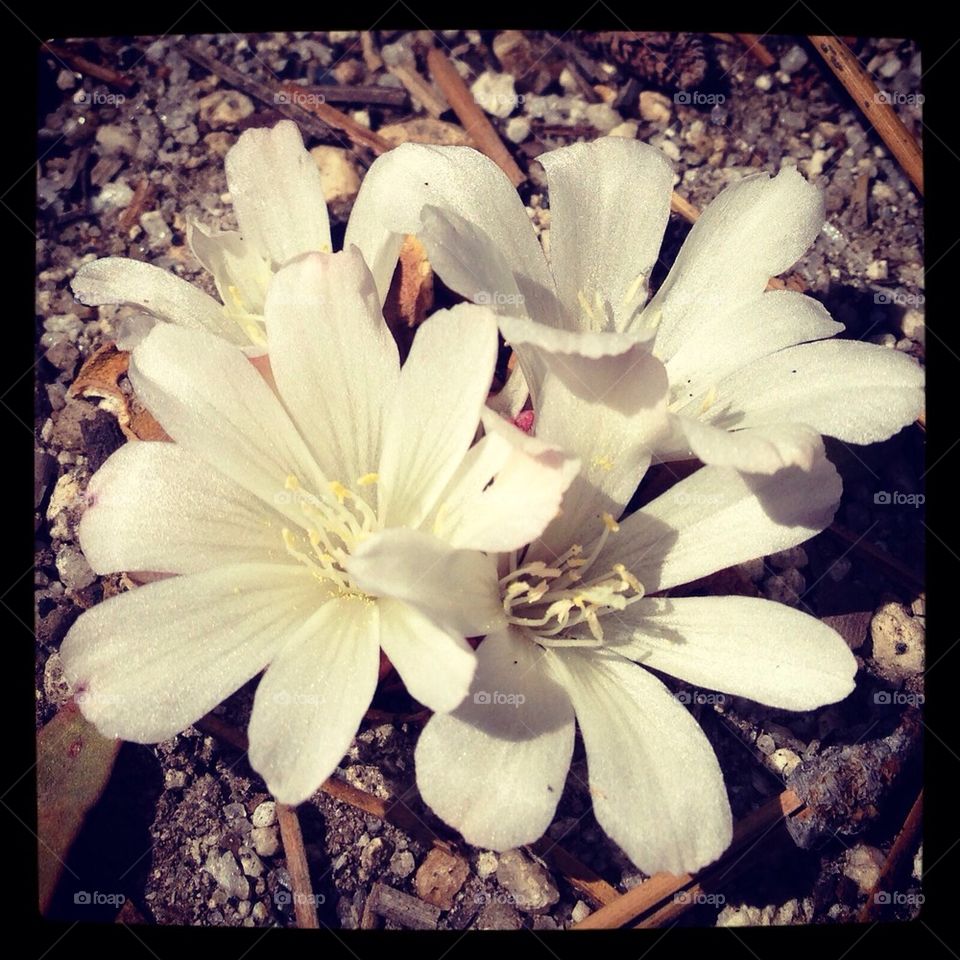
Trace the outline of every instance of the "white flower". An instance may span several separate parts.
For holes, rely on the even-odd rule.
[[[723,691],[788,710],[808,710],[843,698],[852,691],[857,662],[840,636],[813,617],[772,601],[732,596],[696,598],[652,597],[731,565],[800,543],[829,524],[840,496],[840,479],[820,450],[809,470],[786,468],[774,476],[748,476],[726,467],[705,466],[620,523],[607,515],[602,535],[585,544],[570,541],[558,555],[537,542],[500,572],[501,622],[477,648],[478,664],[470,694],[454,712],[432,717],[420,737],[415,754],[418,787],[426,803],[474,845],[503,851],[538,839],[552,821],[570,766],[576,718],[586,747],[591,799],[598,823],[642,871],[692,872],[719,857],[731,839],[731,814],[719,766],[709,743],[694,719],[651,670],[680,678],[692,687]],[[381,554],[378,569],[367,569],[368,582],[393,591],[397,564]]]
[[[825,219],[820,193],[795,170],[784,169],[773,179],[761,174],[730,185],[704,210],[654,299],[647,305],[648,286],[668,218],[672,170],[658,149],[636,141],[610,137],[557,149],[540,157],[550,185],[549,263],[517,193],[499,168],[472,148],[404,144],[375,161],[364,180],[344,242],[357,244],[369,262],[386,265],[374,274],[382,292],[389,283],[388,266],[405,233],[418,233],[441,280],[469,300],[492,305],[500,314],[528,317],[544,328],[536,335],[542,346],[559,345],[562,331],[617,331],[638,341],[652,340],[652,353],[667,365],[670,429],[658,438],[654,455],[662,461],[695,455],[705,462],[769,474],[787,464],[811,465],[820,433],[859,445],[885,439],[916,418],[922,406],[923,371],[911,357],[871,344],[832,338],[843,329],[815,299],[790,291],[764,292],[769,278],[789,268],[815,239]],[[527,394],[519,373],[507,385],[499,408],[516,414]],[[539,369],[515,342],[531,391],[536,394]]]
[[[209,232],[197,222],[188,223],[187,237],[194,255],[213,276],[221,303],[171,272],[138,260],[116,257],[101,258],[81,266],[71,286],[77,299],[90,306],[123,303],[140,307],[151,316],[193,329],[205,329],[247,349],[251,355],[262,354],[265,346],[264,305],[268,285],[274,272],[293,258],[308,252],[331,252],[330,224],[318,168],[305,148],[297,125],[284,119],[270,129],[250,129],[242,133],[225,160],[227,182],[240,232]],[[120,347],[132,346],[143,332],[143,323],[121,326]]]
[[[249,729],[251,762],[280,801],[303,801],[331,773],[349,745],[375,691],[381,647],[415,697],[438,712],[456,707],[469,687],[476,657],[464,637],[483,634],[500,618],[495,560],[484,553],[514,549],[537,536],[554,515],[577,462],[487,413],[489,435],[471,448],[493,371],[497,350],[496,317],[487,309],[462,304],[422,324],[404,367],[383,320],[371,276],[357,250],[338,254],[308,254],[279,269],[265,298],[264,315],[275,392],[237,347],[207,332],[159,323],[133,351],[129,373],[138,395],[175,442],[133,443],[116,452],[93,477],[79,533],[82,548],[96,572],[147,571],[176,575],[109,599],[80,616],[61,647],[66,675],[80,693],[84,712],[105,735],[152,743],[181,731],[262,670]],[[384,542],[394,550],[405,580],[401,592],[369,587],[364,570]]]

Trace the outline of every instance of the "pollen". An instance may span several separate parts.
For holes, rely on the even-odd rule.
[[[348,488],[338,481],[330,481],[328,485],[330,490],[337,499],[340,504],[342,505],[350,494]]]
[[[614,466],[615,461],[608,455],[598,455],[593,458],[592,463],[593,467],[606,471],[610,471]]]
[[[612,533],[619,532],[620,526],[612,515],[605,512],[602,516],[603,522],[607,530]]]
[[[379,474],[375,472],[371,472],[365,474],[358,478],[357,482],[359,486],[367,486],[375,484],[379,481]]]

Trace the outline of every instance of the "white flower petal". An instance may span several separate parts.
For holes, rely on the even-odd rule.
[[[578,143],[542,154],[536,159],[546,169],[550,203],[550,263],[562,303],[572,317],[578,317],[581,329],[623,329],[646,300],[648,283],[669,217],[673,170],[661,150],[642,142],[618,137],[604,137],[588,143]]]
[[[765,174],[749,177],[726,188],[707,206],[691,230],[667,278],[635,325],[641,329],[657,328],[656,355],[666,361],[702,326],[761,294],[769,280],[792,266],[813,242],[825,219],[822,194],[795,169],[785,167],[772,179]]]
[[[790,290],[775,290],[733,307],[729,313],[712,319],[690,332],[666,365],[671,384],[681,397],[690,394],[698,397],[724,377],[784,348],[800,343],[828,338],[840,333],[844,328],[842,324],[833,321],[825,307],[811,297]]]
[[[78,527],[79,542],[88,561],[95,572],[136,571],[187,574],[235,562],[290,562],[281,538],[282,517],[257,498],[175,443],[133,441],[116,451],[92,477],[86,492],[87,508]]]
[[[516,418],[523,409],[529,396],[529,389],[522,369],[518,363],[508,376],[505,384],[498,393],[488,398],[487,406],[501,415],[510,419]]]
[[[477,668],[470,694],[453,714],[437,714],[425,725],[416,747],[415,762],[418,789],[427,805],[474,846],[497,850],[510,849],[537,840],[550,825],[566,779],[574,744],[573,710],[565,690],[549,677],[543,667],[544,651],[512,630],[490,633],[477,650]]]
[[[245,343],[246,339],[239,327],[226,316],[221,305],[198,287],[168,271],[144,262],[120,257],[107,257],[85,264],[78,271],[71,285],[76,298],[85,305],[126,304],[141,307],[152,315],[190,329],[210,331],[234,343]]]
[[[541,535],[548,524],[558,514],[563,494],[579,470],[579,462],[558,448],[526,434],[488,409],[481,415],[487,434],[468,451],[459,470],[442,496],[431,526],[434,534],[454,547],[494,552],[504,552],[521,548]]]
[[[380,531],[363,540],[346,560],[345,566],[353,582],[362,590],[376,597],[391,597],[414,606],[437,624],[464,637],[484,635],[504,620],[500,599],[495,560],[477,551],[453,549],[431,534],[399,527]]]
[[[866,444],[884,440],[915,420],[924,405],[924,371],[916,361],[902,352],[867,343],[838,340],[827,340],[791,347],[759,360],[718,382],[716,402],[703,418],[717,426],[758,427],[787,422],[801,422],[826,435],[851,443]]]
[[[60,647],[65,676],[79,693],[83,713],[104,735],[145,743],[161,741],[185,729],[263,669],[324,599],[325,594],[303,565],[237,564],[155,582],[110,598],[80,615]]]
[[[415,528],[428,516],[468,450],[475,435],[492,378],[497,352],[496,318],[489,309],[461,303],[451,309],[436,312],[419,327],[384,424],[378,487],[381,519],[385,526],[402,525]]]
[[[356,250],[334,254],[307,254],[279,270],[270,286],[265,311],[271,366],[280,395],[326,475],[354,489],[357,479],[378,469],[383,411],[390,406],[400,372],[398,349],[382,317],[372,278],[360,254]]]
[[[264,778],[271,793],[281,802],[295,805],[309,798],[332,773],[349,747],[376,690],[379,664],[378,605],[361,600],[336,598],[324,603],[271,663],[258,686],[248,732],[250,765]]]
[[[657,450],[659,460],[688,459],[691,453],[705,463],[720,466],[727,466],[751,473],[772,474],[785,467],[796,466],[810,470],[822,447],[820,434],[811,428],[800,424],[785,423],[751,429],[729,431],[703,423],[691,416],[676,416],[673,420],[681,441],[680,445]]]
[[[272,275],[270,266],[251,244],[243,240],[238,232],[208,232],[199,222],[189,221],[187,227],[187,240],[194,254],[201,263],[214,277],[222,302],[229,307],[258,315],[263,313],[264,297]]]
[[[552,278],[541,248],[518,193],[497,165],[471,147],[439,147],[405,143],[378,158],[367,172],[352,211],[343,246],[358,245],[373,273],[382,302],[388,290],[404,234],[421,234],[423,208],[433,205],[472,224],[471,234],[487,238],[486,253],[478,252],[477,271],[489,269],[506,259],[530,316],[550,316],[558,310]],[[487,290],[497,292],[501,274],[493,272]],[[431,237],[420,236],[429,248]]]
[[[620,531],[611,535],[593,566],[598,572],[621,562],[643,583],[648,595],[701,578],[729,566],[795,546],[826,528],[832,520],[843,488],[837,471],[821,453],[809,471],[793,466],[772,475],[746,475],[726,467],[706,466],[680,481],[650,503],[620,522]]]
[[[245,240],[276,268],[299,255],[310,251],[328,252],[332,250],[328,215],[318,167],[304,147],[298,127],[291,120],[282,120],[271,129],[247,129],[227,154],[225,162],[227,182],[241,234]]]
[[[857,662],[841,635],[808,614],[768,600],[736,596],[686,598],[645,598],[603,619],[605,638],[613,651],[649,667],[682,679],[697,687],[721,691],[783,709],[805,711],[842,700],[853,691]]]
[[[573,703],[585,745],[594,815],[602,828],[646,874],[665,872],[680,874],[695,871],[719,858],[732,839],[732,818],[721,771],[711,745],[692,716],[653,674],[610,652],[559,648],[548,651]]]
[[[296,476],[304,486],[316,491],[325,489],[325,481],[302,439],[275,394],[241,351],[212,335],[159,324],[132,353],[129,376],[139,397],[172,439],[248,491],[256,495],[301,525],[305,517],[284,486],[288,475]]]
[[[446,712],[458,706],[469,690],[476,664],[476,657],[472,648],[461,635],[443,629],[414,607],[398,600],[382,597],[377,602],[380,612],[380,645],[401,677],[410,695],[434,711]]]
[[[667,406],[668,386],[664,367],[637,338],[612,332],[590,333],[559,330],[521,318],[501,318],[500,327],[526,369],[532,357],[546,370],[540,383],[528,376],[533,391],[537,437],[562,448],[581,459],[581,472],[564,497],[561,516],[549,527],[541,546],[546,552],[560,552],[595,529],[603,512],[618,516],[634,492],[650,462],[651,453],[668,427]]]

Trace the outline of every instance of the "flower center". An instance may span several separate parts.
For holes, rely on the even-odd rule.
[[[530,629],[534,640],[544,646],[597,646],[603,643],[604,636],[600,618],[613,610],[621,610],[644,596],[644,587],[636,577],[621,564],[616,564],[606,573],[591,578],[587,576],[610,535],[619,531],[619,526],[610,514],[603,514],[604,531],[589,556],[583,557],[583,547],[576,543],[549,565],[543,561],[535,561],[516,568],[500,580],[503,607],[509,623]],[[565,630],[585,622],[593,639],[558,636]],[[633,596],[624,595],[633,590]]]
[[[284,485],[297,499],[305,518],[305,527],[294,530],[284,526],[281,533],[285,548],[290,555],[306,565],[317,580],[333,584],[341,595],[365,595],[351,583],[345,568],[346,559],[356,546],[378,528],[377,517],[365,498],[338,481],[329,482],[326,490],[317,496],[304,489],[295,475],[289,475]],[[357,485],[361,487],[377,484],[378,474],[371,473],[358,478]]]

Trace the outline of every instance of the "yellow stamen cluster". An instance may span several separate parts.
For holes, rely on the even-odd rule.
[[[285,548],[289,554],[307,566],[317,580],[334,584],[341,595],[356,594],[345,569],[346,559],[355,547],[377,528],[377,518],[366,500],[338,481],[330,481],[319,497],[305,490],[296,476],[290,474],[285,481],[286,489],[295,493],[304,516],[304,528],[293,530],[285,526],[281,532]],[[359,486],[368,486],[377,482],[377,474],[367,474],[357,480]]]
[[[517,568],[501,579],[502,603],[508,622],[529,629],[538,643],[544,646],[577,646],[602,644],[604,636],[600,618],[610,610],[621,610],[644,595],[643,585],[623,564],[617,563],[605,574],[590,580],[583,579],[602,550],[610,534],[620,531],[619,525],[610,514],[603,514],[604,530],[588,557],[582,556],[583,548],[578,544],[573,545],[550,565],[543,561],[533,561]],[[592,640],[559,636],[566,630],[581,623],[587,623]],[[521,616],[517,608],[524,608]],[[633,596],[624,595],[633,590]]]

